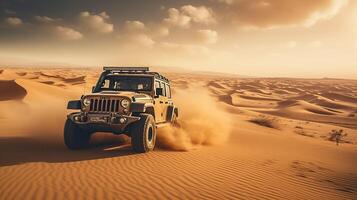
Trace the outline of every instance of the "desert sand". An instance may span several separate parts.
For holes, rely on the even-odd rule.
[[[130,148],[130,138],[100,133],[93,135],[90,148],[78,151],[67,150],[63,143],[62,134],[67,112],[66,105],[68,100],[78,99],[84,93],[88,93],[102,69],[1,68],[0,73],[0,199],[201,199],[356,199],[357,195],[357,80],[269,78],[242,78],[220,74],[160,69],[172,82],[175,100],[180,107],[181,114],[180,119],[181,128],[166,127],[159,130],[159,144],[155,151],[147,154],[134,154]],[[329,138],[331,130],[344,130],[344,135],[339,146]]]

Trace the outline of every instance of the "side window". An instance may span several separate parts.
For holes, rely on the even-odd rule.
[[[159,81],[155,81],[155,94],[156,92],[156,88],[160,88],[161,86],[160,87],[160,82]]]
[[[158,88],[160,88],[160,82],[159,81],[155,81],[155,89]]]
[[[166,84],[166,94],[168,98],[171,98],[171,90],[170,85]]]
[[[161,81],[161,85],[163,89],[163,94],[164,92],[163,96],[167,96],[166,89],[167,88],[165,83],[162,83]]]
[[[165,96],[169,98],[171,98],[171,90],[169,85],[163,82],[159,81],[155,81],[155,91],[157,87],[158,88],[162,88],[163,90],[163,96]]]
[[[163,96],[166,96],[166,90],[165,92],[166,89],[165,84],[160,81],[155,81],[155,88],[162,88],[163,90]]]

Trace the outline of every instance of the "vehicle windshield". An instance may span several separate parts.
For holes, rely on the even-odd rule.
[[[152,89],[152,78],[150,77],[130,76],[126,76],[111,75],[107,76],[106,76],[104,80],[100,83],[100,90],[121,91],[151,91]]]

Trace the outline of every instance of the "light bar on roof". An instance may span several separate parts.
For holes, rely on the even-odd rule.
[[[118,67],[107,66],[103,67],[103,70],[108,71],[129,71],[127,72],[134,71],[141,71],[145,72],[149,71],[149,67]]]

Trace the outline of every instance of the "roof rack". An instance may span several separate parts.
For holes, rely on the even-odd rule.
[[[123,73],[135,74],[136,73],[149,74],[153,75],[157,78],[162,80],[165,81],[169,82],[169,80],[167,78],[156,72],[149,72],[149,67],[118,67],[108,66],[104,66],[103,69],[105,72],[106,73],[118,74]]]
[[[103,69],[104,71],[121,72],[147,72],[149,71],[149,67],[116,67],[108,66],[104,66]]]
[[[150,72],[147,74],[151,74],[160,79],[165,81],[169,82],[169,79],[168,79],[162,75],[156,72]]]

